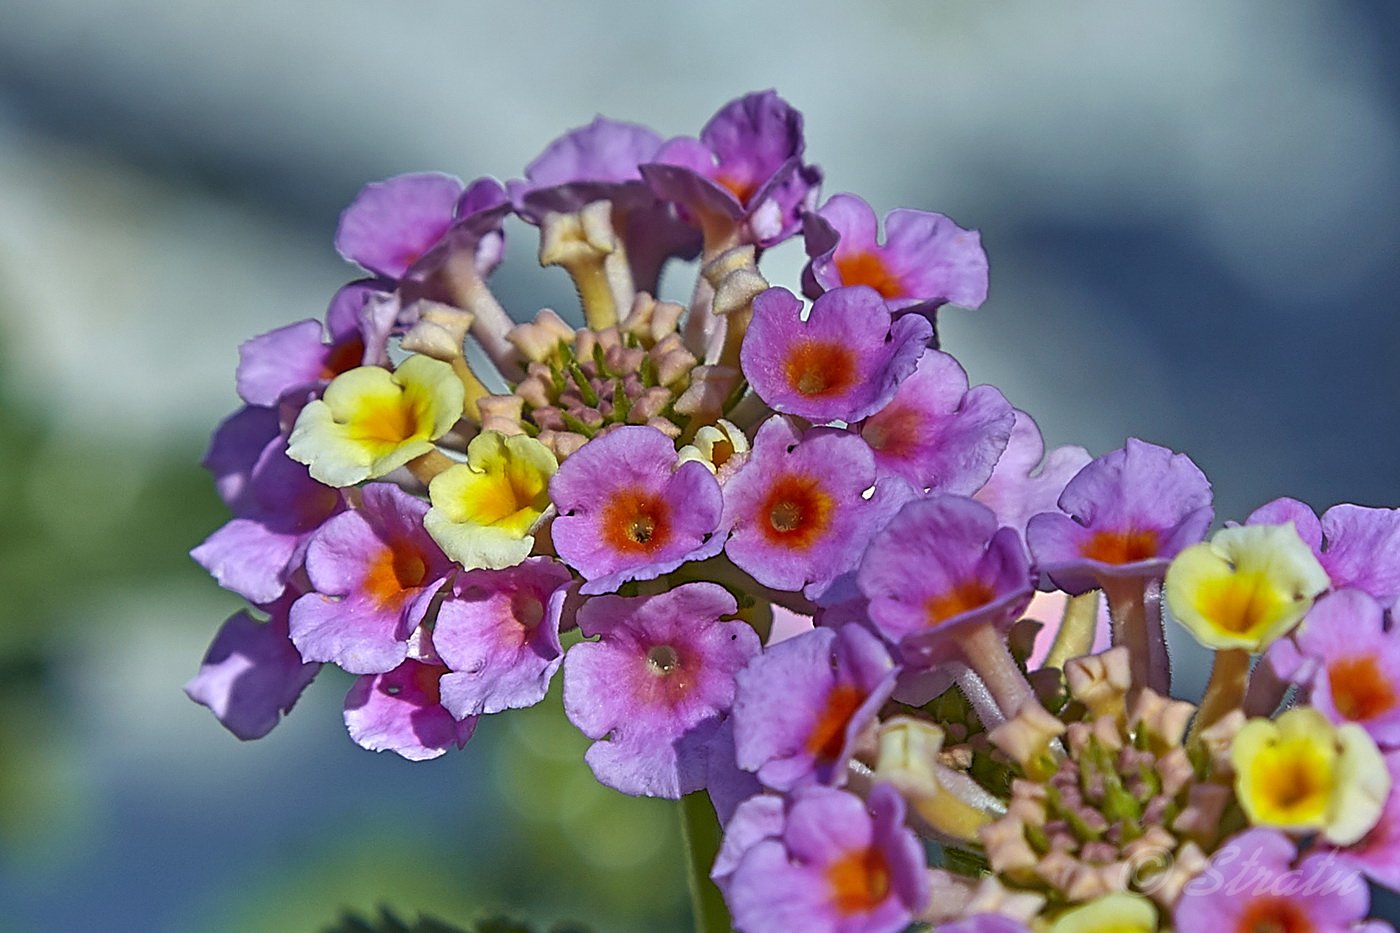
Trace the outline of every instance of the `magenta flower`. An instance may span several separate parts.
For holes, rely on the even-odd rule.
[[[749,459],[725,487],[722,526],[731,532],[725,549],[731,560],[761,583],[782,590],[797,590],[807,585],[822,586],[854,566],[879,514],[874,504],[860,495],[875,482],[875,467],[870,448],[852,433],[816,430],[803,437],[787,418],[773,417],[760,427]]]
[[[1024,412],[1013,409],[1015,418],[1008,444],[986,483],[974,493],[974,498],[996,511],[1000,524],[1017,530],[1023,539],[1030,517],[1043,512],[1058,511],[1057,503],[1067,484],[1092,459],[1084,448],[1077,446],[1058,447],[1046,454],[1043,438],[1034,420]]]
[[[505,570],[474,570],[459,575],[439,609],[433,631],[433,644],[450,671],[441,678],[442,703],[457,719],[535,705],[542,699],[562,659],[559,630],[565,585],[573,578],[566,566],[547,558],[537,556]]]
[[[964,230],[944,215],[911,209],[895,209],[885,216],[886,243],[880,244],[875,213],[863,199],[851,194],[836,194],[817,212],[804,215],[804,240],[810,261],[803,275],[809,298],[842,286],[867,285],[879,292],[893,311],[931,313],[945,302],[976,309],[987,299],[988,265],[977,230]]]
[[[440,703],[439,684],[446,667],[408,658],[391,671],[359,677],[346,696],[344,719],[351,738],[362,747],[374,751],[393,751],[410,761],[429,760],[440,756],[453,747],[462,748],[474,732],[476,718],[471,716],[458,722]]]
[[[894,688],[897,672],[886,648],[860,625],[845,625],[839,630],[819,627],[769,647],[736,677],[738,688],[733,714],[736,761],[741,768],[754,772],[765,785],[784,792],[809,781],[839,786],[845,783],[847,765],[865,731],[873,726],[877,712]]]
[[[1027,527],[1027,541],[1039,569],[1048,573],[1060,588],[1074,595],[1095,587],[1099,578],[1160,578],[1173,557],[1184,548],[1201,541],[1213,517],[1209,480],[1187,456],[1130,437],[1125,446],[1087,464],[1067,485],[1057,504],[1062,511],[1032,516]]]
[[[235,501],[234,517],[191,551],[191,557],[209,572],[221,586],[257,604],[270,603],[281,596],[289,579],[301,568],[307,542],[323,523],[345,509],[340,493],[311,479],[305,466],[286,457],[286,440],[279,435],[269,442],[247,475],[246,484]]]
[[[1245,524],[1279,524],[1292,521],[1300,537],[1311,547],[1330,579],[1335,590],[1349,587],[1367,591],[1388,610],[1400,595],[1400,510],[1364,507],[1352,504],[1339,504],[1329,509],[1319,520],[1310,507],[1296,499],[1280,498],[1263,506],[1250,515]]]
[[[952,356],[932,349],[924,351],[913,374],[902,381],[889,402],[854,428],[872,448],[878,471],[901,477],[921,490],[971,495],[986,483],[1011,439],[1015,415],[1011,406],[998,389],[987,385],[969,389],[966,373]]]
[[[861,591],[870,601],[869,616],[880,633],[906,651],[916,654],[925,666],[960,656],[948,633],[986,622],[1004,633],[1028,604],[1032,594],[1032,577],[1027,556],[1014,529],[999,527],[995,514],[983,504],[961,496],[941,495],[908,503],[870,542],[856,574]]]
[[[763,292],[753,301],[753,316],[740,351],[741,368],[757,394],[775,410],[817,422],[856,421],[880,410],[893,396],[900,383],[913,372],[932,332],[927,320],[911,316],[893,322],[884,301],[869,287],[844,288],[818,297],[805,322],[802,318],[803,302],[785,289],[774,287]]]
[[[566,459],[550,482],[550,496],[560,512],[551,529],[559,556],[590,581],[581,588],[585,595],[610,592],[627,580],[649,580],[675,569],[686,561],[704,559],[720,552],[724,536],[715,534],[720,519],[722,496],[717,479],[698,461],[676,464],[677,456],[672,441],[656,428],[645,426],[622,426],[588,443]]]
[[[791,236],[800,227],[802,212],[813,207],[821,177],[820,169],[801,163],[804,146],[801,115],[771,90],[744,96],[725,105],[703,128],[699,138],[675,138],[666,143],[651,163],[641,165],[641,173],[658,197],[678,203],[700,217],[744,227],[743,240],[767,247]]]
[[[583,634],[600,640],[576,644],[565,656],[564,706],[569,719],[588,737],[597,740],[584,756],[599,781],[626,794],[676,798],[704,787],[706,775],[706,746],[734,700],[734,676],[761,648],[757,634],[743,621],[722,621],[738,609],[734,600],[722,587],[709,583],[691,583],[652,597],[601,596],[584,602],[576,619]]]
[[[306,569],[314,591],[298,599],[291,609],[290,636],[306,660],[332,661],[349,672],[359,674],[382,673],[396,668],[408,655],[408,638],[423,620],[434,596],[455,567],[421,526],[428,504],[390,484],[376,483],[362,488],[362,508],[333,517],[315,535],[307,548]]]
[[[1292,642],[1280,641],[1270,650],[1270,660],[1281,673],[1307,688],[1310,703],[1335,723],[1355,722],[1363,727],[1382,748],[1400,746],[1400,632],[1385,629],[1384,611],[1375,599],[1360,589],[1343,589],[1319,598],[1294,634]]]
[[[269,617],[267,622],[257,622],[246,610],[230,617],[221,628],[210,646],[197,675],[183,686],[185,693],[194,701],[209,708],[223,725],[238,738],[248,740],[263,737],[278,723],[281,714],[288,713],[321,666],[317,663],[304,662],[289,638],[287,615],[291,596],[265,607]]]
[[[1369,891],[1362,877],[1328,856],[1309,856],[1295,869],[1296,843],[1279,831],[1253,828],[1229,839],[1216,851],[1205,871],[1186,885],[1174,908],[1175,929],[1184,931],[1207,930],[1223,933],[1253,933],[1262,929],[1305,930],[1314,933],[1345,933],[1364,917],[1369,907]]]
[[[820,786],[805,788],[788,797],[781,835],[762,838],[749,847],[726,882],[725,891],[736,929],[744,933],[787,933],[798,930],[814,933],[899,933],[926,904],[929,893],[923,850],[913,833],[902,825],[904,802],[889,786],[876,784],[865,802],[846,792]]]

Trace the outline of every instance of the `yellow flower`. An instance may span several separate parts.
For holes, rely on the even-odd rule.
[[[424,527],[448,555],[468,569],[482,568],[499,569],[519,564],[530,552],[535,539],[529,534],[549,506],[548,481],[558,468],[557,460],[547,447],[526,435],[508,436],[496,431],[485,431],[472,440],[468,448],[468,463],[452,466],[435,476],[428,486],[432,505],[424,520]]]
[[[1049,929],[1049,933],[1155,933],[1158,929],[1158,917],[1156,908],[1151,902],[1140,896],[1124,893],[1114,893],[1105,895],[1061,915]]]
[[[1185,549],[1171,562],[1165,577],[1165,596],[1172,614],[1205,646],[1215,649],[1244,649],[1256,654],[1293,628],[1311,606],[1315,597],[1330,587],[1330,579],[1292,524],[1262,525],[1225,528],[1209,541]]]
[[[394,372],[375,366],[357,367],[339,375],[327,386],[322,399],[310,402],[302,410],[289,438],[288,457],[308,465],[312,478],[329,486],[344,487],[384,475],[435,448],[433,441],[447,432],[463,414],[464,388],[449,364],[419,354],[407,358]]]
[[[1286,712],[1275,721],[1261,718],[1250,720],[1237,734],[1231,747],[1231,759],[1236,775],[1236,794],[1251,823],[1300,833],[1319,832],[1335,845],[1352,845],[1376,824],[1392,783],[1380,751],[1362,727],[1351,723],[1334,728],[1321,713],[1310,707],[1299,707]]]

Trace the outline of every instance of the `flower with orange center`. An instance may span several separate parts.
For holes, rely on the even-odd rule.
[[[1298,707],[1285,712],[1275,721],[1260,718],[1249,721],[1236,735],[1230,750],[1237,796],[1251,823],[1297,833],[1320,832],[1328,841],[1343,846],[1357,841],[1376,824],[1391,785],[1391,777],[1375,744],[1360,727],[1350,723],[1335,729],[1319,711],[1310,707]]]
[[[1205,646],[1216,649],[1243,649],[1258,653],[1295,626],[1330,583],[1326,573],[1291,524],[1241,526],[1222,529],[1208,542],[1187,547],[1173,560],[1165,576],[1164,595],[1173,615]]]
[[[859,625],[849,624],[840,629],[816,628],[771,646],[738,675],[733,719],[736,760],[741,768],[756,772],[761,783],[783,791],[813,780],[829,784],[844,784],[846,766],[862,733],[873,724],[875,714],[893,689],[895,672],[888,652],[873,635]]]
[[[484,568],[499,569],[517,564],[529,554],[534,544],[533,530],[549,507],[548,482],[559,466],[552,452],[540,442],[525,435],[508,436],[496,431],[484,431],[470,442],[467,462],[449,467],[431,479],[428,490],[432,505],[425,519],[425,528],[451,557],[467,569]]]
[[[1058,500],[1058,510],[1033,515],[1027,523],[1026,540],[1038,566],[1064,591],[1075,595],[1116,580],[1161,578],[1172,558],[1189,545],[1199,542],[1213,518],[1209,480],[1186,456],[1130,437],[1124,447],[1091,461],[1068,483]]]
[[[551,530],[558,554],[588,580],[581,590],[586,595],[609,592],[628,580],[652,579],[687,562],[713,556],[723,545],[723,536],[716,534],[722,502],[719,483],[698,461],[678,462],[673,442],[655,427],[622,426],[586,444],[565,461],[549,483],[550,496],[559,512]]]
[[[830,291],[817,299],[804,320],[802,301],[783,288],[770,288],[754,298],[753,315],[740,352],[741,367],[756,393],[776,411],[797,415],[817,423],[857,421],[880,410],[892,398],[900,382],[913,372],[932,331],[927,321],[915,315],[895,320],[877,290],[862,285]]]
[[[871,933],[904,929],[930,897],[923,853],[912,832],[902,825],[904,803],[890,786],[877,783],[864,803],[853,795],[826,787],[806,787],[789,796],[780,816],[751,808],[740,809],[734,820],[758,818],[765,825],[751,829],[742,824],[728,828],[731,835],[756,837],[733,871],[720,878],[738,930],[819,930]]]
[[[869,449],[854,433],[815,430],[801,436],[789,420],[775,416],[760,428],[746,463],[725,485],[723,527],[731,530],[726,550],[731,560],[765,586],[794,591],[808,585],[820,586],[854,567],[866,540],[886,512],[884,492],[878,487],[868,498],[863,495],[875,481],[874,461]]]
[[[830,290],[844,286],[863,285],[876,289],[895,311],[931,312],[947,302],[975,309],[987,298],[987,262],[977,231],[964,230],[942,214],[898,208],[885,216],[886,241],[881,243],[876,215],[867,203],[853,194],[836,194],[815,214],[809,214],[804,229],[811,280],[819,290]]]
[[[1400,744],[1400,633],[1386,628],[1384,611],[1378,601],[1360,589],[1344,589],[1322,596],[1304,618],[1291,643],[1282,641],[1267,659],[1281,672],[1307,689],[1309,702],[1335,723],[1353,722],[1361,726],[1384,748]]]
[[[310,402],[302,410],[289,438],[288,456],[309,466],[312,477],[330,486],[344,487],[386,474],[435,448],[432,442],[447,432],[462,416],[465,389],[449,364],[416,354],[407,359],[393,372],[374,366],[359,367],[341,374],[330,383],[321,399]]]
[[[1250,829],[1228,839],[1217,848],[1205,870],[1186,884],[1173,909],[1174,930],[1183,931],[1206,931],[1226,933],[1337,933],[1362,929],[1357,923],[1366,915],[1370,901],[1368,888],[1357,872],[1328,854],[1311,854],[1299,860],[1298,845],[1284,834],[1269,829]]]
[[[332,661],[352,673],[371,674],[392,670],[408,656],[409,638],[424,618],[438,590],[454,567],[421,526],[428,504],[389,484],[372,484],[364,488],[360,508],[333,517],[314,535],[307,548],[306,569],[313,590],[293,603],[290,618],[290,637],[306,661]]]
[[[995,514],[983,504],[962,496],[941,495],[909,502],[871,542],[856,575],[861,591],[870,599],[869,615],[880,632],[891,641],[917,648],[928,664],[957,657],[957,648],[949,632],[988,622],[1005,632],[1030,600],[1032,590],[1029,562],[1014,530],[999,527]]]

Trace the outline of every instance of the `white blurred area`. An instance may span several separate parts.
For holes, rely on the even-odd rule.
[[[898,205],[940,211],[982,232],[991,260],[992,297],[980,311],[943,310],[943,346],[1041,422],[1050,441],[1106,453],[1130,434],[1189,452],[1215,481],[1223,519],[1285,493],[1324,507],[1341,498],[1399,506],[1400,382],[1384,365],[1400,347],[1394,296],[1400,289],[1400,129],[1395,62],[1366,14],[1391,1],[1150,0],[873,0],[513,2],[322,0],[0,0],[0,377],[56,423],[95,439],[197,440],[238,405],[232,386],[239,342],[276,326],[321,314],[334,289],[356,274],[331,249],[336,213],[365,182],[410,170],[512,178],[554,137],[601,114],[648,124],[664,135],[693,135],[723,102],[771,86],[806,114],[808,158],[826,170],[824,193],[859,192],[882,214]],[[247,815],[233,785],[261,794],[336,743],[336,760],[315,782],[405,773],[343,752],[335,690],[319,682],[301,709],[257,750],[237,745],[180,693],[208,636],[190,633],[193,613],[213,632],[228,603],[183,591],[122,594],[88,623],[103,633],[72,651],[94,781],[126,781],[121,801],[153,802],[154,821],[205,780],[217,788],[211,808]],[[530,230],[519,226],[497,283],[509,309],[523,317],[569,293],[559,271],[535,268]],[[772,282],[797,289],[802,250],[787,245],[765,267]],[[149,896],[180,901],[170,920],[130,929],[186,930],[199,890]],[[431,787],[455,786],[453,766],[431,766]],[[364,796],[361,790],[330,792],[322,812]],[[307,817],[288,804],[278,814],[291,828]],[[260,858],[240,836],[237,859]]]

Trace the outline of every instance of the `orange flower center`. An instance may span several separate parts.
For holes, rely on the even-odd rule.
[[[828,694],[825,704],[806,740],[805,749],[820,760],[831,761],[838,757],[844,744],[846,728],[864,698],[857,688],[850,684],[836,684]]]
[[[891,403],[867,420],[861,431],[861,436],[872,449],[894,458],[907,458],[918,439],[921,420],[920,412],[914,407],[896,402]]]
[[[363,581],[363,588],[375,606],[380,610],[399,609],[415,589],[422,585],[427,573],[427,566],[421,554],[411,546],[384,546],[372,561]]]
[[[733,194],[742,205],[746,205],[759,186],[754,180],[727,174],[721,174],[714,180]]]
[[[1299,906],[1289,899],[1278,897],[1265,897],[1251,902],[1241,916],[1234,933],[1313,933],[1315,927]]]
[[[856,356],[849,348],[834,342],[810,340],[802,340],[795,345],[786,363],[786,377],[791,388],[804,396],[821,398],[839,394],[849,389],[857,380]]]
[[[801,474],[789,473],[781,476],[774,482],[759,509],[758,529],[770,543],[796,550],[807,550],[829,529],[834,502],[831,497],[823,492],[817,479]]]
[[[924,603],[926,626],[931,629],[951,618],[985,605],[991,601],[995,595],[995,590],[991,584],[976,578],[970,578],[960,582],[947,592],[930,597]]]
[[[612,548],[625,554],[641,556],[653,554],[665,547],[671,538],[669,507],[661,495],[646,489],[635,487],[616,492],[603,509],[602,524],[603,537]]]
[[[1157,531],[1129,529],[1125,531],[1097,531],[1081,548],[1082,556],[1102,563],[1120,565],[1149,559],[1157,555],[1159,548]]]
[[[320,378],[328,381],[345,372],[361,365],[365,352],[365,344],[359,332],[353,332],[331,347],[322,367]]]
[[[1348,720],[1365,721],[1391,711],[1397,705],[1397,696],[1393,686],[1384,674],[1373,656],[1364,655],[1336,660],[1328,666],[1328,676],[1334,704],[1338,712]]]
[[[828,866],[825,873],[832,904],[840,915],[847,916],[870,912],[888,897],[891,885],[889,868],[883,853],[873,846],[868,848],[852,850]]]
[[[842,284],[846,286],[865,285],[872,287],[886,300],[907,296],[902,284],[889,269],[882,257],[876,253],[861,251],[844,255],[836,254],[835,264],[840,275]]]

